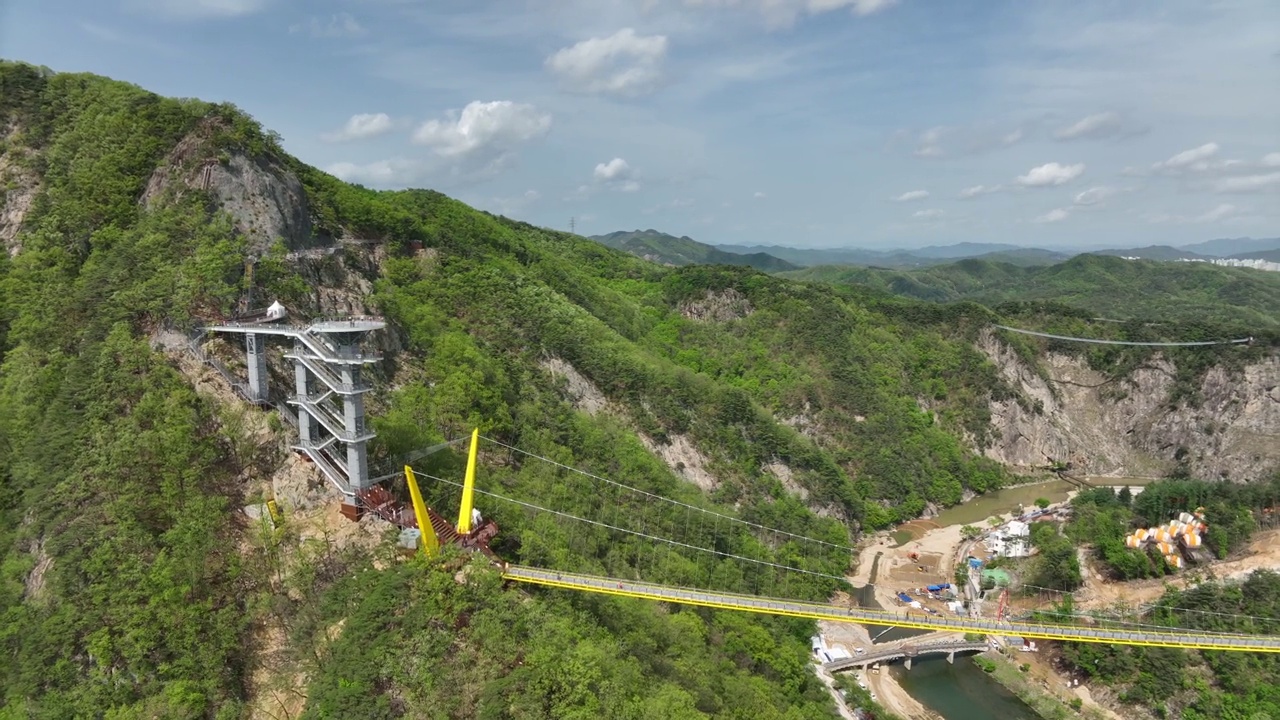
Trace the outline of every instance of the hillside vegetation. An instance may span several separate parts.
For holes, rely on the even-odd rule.
[[[972,340],[998,316],[972,302],[944,306],[770,277],[747,267],[661,267],[585,239],[483,214],[432,190],[377,192],[341,182],[284,154],[280,140],[231,105],[161,98],[130,85],[91,75],[42,73],[27,65],[0,62],[0,163],[7,187],[0,235],[16,253],[0,253],[0,647],[0,703],[12,717],[233,718],[248,715],[264,671],[307,700],[306,717],[609,718],[815,718],[832,716],[831,700],[807,666],[811,623],[576,594],[506,589],[492,570],[456,557],[400,563],[385,543],[374,551],[302,534],[289,518],[278,531],[249,525],[238,507],[261,496],[285,463],[284,435],[253,432],[241,405],[218,393],[196,392],[177,359],[152,348],[160,329],[230,315],[245,292],[286,301],[297,316],[339,311],[348,296],[385,315],[391,323],[370,406],[380,463],[480,427],[487,437],[681,501],[837,544],[1008,482],[1006,472],[973,451],[989,439],[989,400],[1015,397]],[[680,582],[704,570],[727,590],[776,593],[777,588],[729,563],[672,551],[659,560],[641,544],[598,527],[570,534],[554,523],[486,505],[503,529],[495,547],[507,559]],[[607,499],[555,468],[491,449],[482,454],[481,485],[578,514],[596,513]],[[704,523],[689,530],[724,553],[748,552],[820,573],[789,586],[796,597],[827,598],[850,559],[840,551],[804,552],[794,544]],[[234,212],[198,179],[205,168],[223,178],[242,171],[299,191],[284,234],[263,239],[270,212]],[[461,458],[445,451],[417,463],[424,472],[457,478]],[[633,504],[612,508],[670,528],[680,517]],[[1016,319],[1051,325],[1059,316],[1044,307],[1014,309]],[[364,249],[340,249],[343,237],[373,242]],[[431,500],[450,510],[443,487],[430,487]],[[243,268],[248,254],[258,259],[250,288]],[[316,246],[334,254],[289,255]]]
[[[715,264],[745,266],[768,272],[794,270],[797,266],[764,252],[752,252],[744,253],[728,252],[716,247],[696,241],[686,236],[678,237],[651,230],[621,231],[590,237],[602,244],[660,264],[679,266],[694,264]]]
[[[369,300],[389,318],[407,349],[383,370],[397,373],[373,401],[382,458],[481,426],[487,434],[548,457],[804,534],[845,542],[858,527],[881,527],[1005,482],[1001,469],[973,455],[956,435],[984,433],[986,395],[1004,392],[993,369],[970,344],[948,334],[986,321],[941,313],[928,325],[893,304],[877,310],[861,298],[773,279],[748,269],[660,268],[586,240],[488,216],[430,190],[378,193],[342,183],[283,154],[278,140],[232,106],[160,98],[126,84],[88,75],[41,73],[27,65],[0,64],[0,110],[8,201],[29,196],[11,258],[1,253],[0,512],[0,645],[11,661],[0,666],[4,705],[29,716],[239,717],[262,649],[259,627],[287,627],[287,661],[303,678],[316,717],[380,717],[456,705],[458,717],[827,717],[831,703],[806,667],[808,623],[539,592],[522,601],[476,576],[480,590],[458,588],[416,565],[370,570],[372,559],[353,550],[306,551],[288,530],[271,540],[246,531],[237,511],[280,463],[274,445],[248,435],[228,405],[193,391],[171,362],[149,347],[147,335],[166,319],[182,326],[230,312],[245,289],[244,260],[252,234],[191,183],[151,184],[156,169],[173,178],[195,177],[207,163],[241,163],[301,179],[316,243],[343,236],[380,239],[389,255]],[[259,253],[255,297],[279,297],[305,312],[326,310],[316,289],[299,283],[279,247]],[[566,539],[511,516],[502,520],[511,561],[535,552],[572,561]],[[535,499],[556,476],[488,456],[483,479]],[[678,437],[697,450],[688,462],[716,480],[710,499],[647,450],[641,439],[663,447]],[[563,361],[609,402],[594,418],[572,407],[548,360]],[[438,659],[426,684],[420,650],[448,623],[472,623]],[[619,551],[575,565],[625,572],[641,558]],[[848,557],[789,559],[839,574]],[[426,470],[456,474],[456,457],[435,456]],[[723,586],[750,591],[757,580],[725,576]],[[834,588],[819,583],[792,593],[818,598]],[[654,580],[686,573],[675,559]],[[725,535],[715,541],[730,549],[750,537]],[[344,628],[339,641],[318,630],[336,622]],[[807,507],[823,507],[846,523],[814,516]],[[168,187],[145,204],[138,202],[148,187]],[[388,621],[402,611],[415,622]]]
[[[1057,265],[1028,267],[972,259],[925,269],[904,271],[870,268],[825,266],[784,273],[785,278],[863,285],[911,298],[936,302],[969,300],[993,306],[1006,301],[1049,300],[1081,308],[1109,318],[1222,323],[1266,329],[1280,328],[1280,273],[1199,263],[1136,261],[1100,255],[1080,255]]]

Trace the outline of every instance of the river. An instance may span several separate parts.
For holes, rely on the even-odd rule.
[[[889,670],[902,688],[924,706],[936,712],[945,720],[1039,720],[1039,716],[1028,706],[983,671],[968,656],[956,658],[953,665],[941,657],[916,660],[909,671],[899,664],[891,665]],[[968,502],[942,511],[934,520],[942,527],[959,524],[979,524],[991,516],[1016,510],[1019,505],[1030,508],[1039,497],[1060,503],[1076,487],[1063,479],[1006,488],[977,497]],[[1087,481],[1102,486],[1129,486],[1135,493],[1152,480],[1145,478],[1123,478],[1089,477]],[[887,642],[923,632],[893,629],[876,638],[881,629],[868,628],[877,642]],[[861,605],[878,607],[872,586],[857,589],[858,600]],[[877,553],[870,577],[870,584],[875,582],[880,557]],[[910,538],[901,538],[899,544]]]
[[[956,657],[954,664],[947,663],[943,656],[914,660],[912,669],[908,671],[900,664],[889,665],[883,670],[891,673],[902,688],[924,706],[936,712],[945,720],[1040,720],[1033,710],[979,668],[969,656]],[[880,553],[874,559],[869,584],[855,590],[860,606],[881,607],[875,598],[873,586],[878,570]],[[895,628],[885,631],[876,627],[869,627],[873,642],[888,642],[920,634],[924,631]]]

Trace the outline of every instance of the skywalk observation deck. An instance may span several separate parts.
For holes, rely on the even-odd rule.
[[[362,349],[363,340],[371,333],[386,328],[386,322],[380,317],[362,316],[318,319],[306,326],[281,322],[283,315],[256,314],[248,318],[207,325],[201,329],[207,333],[227,333],[244,335],[247,357],[249,398],[260,404],[270,404],[265,341],[268,337],[284,337],[293,340],[293,349],[284,356],[294,361],[295,375],[294,391],[287,403],[297,409],[298,442],[293,447],[312,461],[335,486],[350,498],[372,484],[368,469],[367,442],[376,435],[366,427],[363,395],[373,389],[362,379],[362,367],[381,361],[381,355]]]

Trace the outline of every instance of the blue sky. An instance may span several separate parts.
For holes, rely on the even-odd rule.
[[[974,241],[1060,246],[1176,244],[1227,236],[1280,236],[1280,2],[1273,0],[340,0],[8,0],[0,5],[0,57],[107,75],[168,95],[234,102],[283,136],[287,150],[309,163],[373,188],[433,187],[483,209],[565,230],[573,216],[582,234],[651,227],[713,243],[892,248]]]

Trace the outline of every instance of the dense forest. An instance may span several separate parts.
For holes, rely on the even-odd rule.
[[[1081,254],[1058,264],[1027,266],[975,258],[916,270],[898,270],[870,267],[823,266],[783,273],[790,278],[874,287],[907,297],[938,302],[966,300],[992,305],[1008,301],[1054,300],[1111,318],[1124,320],[1197,321],[1243,328],[1245,336],[1261,330],[1274,331],[1280,328],[1280,273],[1195,262],[1164,262],[1152,260],[1131,260],[1105,255]]]
[[[195,388],[175,357],[152,346],[160,332],[230,315],[246,292],[280,299],[300,314],[330,312],[321,278],[364,273],[361,301],[390,320],[389,358],[374,373],[379,387],[370,403],[379,464],[479,427],[489,438],[698,507],[840,544],[1010,482],[1005,470],[975,452],[990,438],[989,400],[1019,398],[972,341],[995,319],[1053,328],[1091,322],[1080,311],[1042,305],[933,305],[862,287],[799,283],[738,266],[664,268],[578,237],[484,214],[431,190],[379,192],[343,183],[286,155],[278,138],[232,105],[161,98],[126,83],[0,62],[0,163],[7,217],[22,217],[0,257],[0,635],[0,716],[234,718],[248,713],[265,651],[272,645],[309,717],[646,718],[830,718],[833,703],[807,665],[811,623],[503,586],[494,571],[449,554],[432,562],[396,562],[389,543],[373,550],[302,538],[288,520],[276,531],[249,524],[238,508],[262,494],[284,458],[280,437],[264,438],[245,425],[242,407]],[[574,533],[538,517],[487,506],[504,530],[497,547],[507,558],[598,570],[676,582],[706,570],[725,589],[762,592],[773,579],[678,551],[658,559],[603,529]],[[193,179],[202,168],[241,164],[298,181],[309,236],[262,242]],[[552,466],[486,451],[480,482],[526,500],[556,496],[565,510],[589,515],[611,501]],[[688,529],[726,554],[744,551],[813,571],[787,589],[793,597],[827,597],[848,565],[847,553],[819,552],[712,525]],[[374,245],[308,262],[289,253],[346,238]],[[420,462],[424,472],[456,478],[461,458],[446,450]],[[1123,373],[1137,354],[1101,350],[1090,361]],[[664,462],[651,447],[694,447],[679,464]],[[1218,357],[1189,351],[1182,356],[1193,376]],[[658,512],[645,520],[667,528],[683,519]],[[1255,346],[1234,354],[1237,364],[1266,351]],[[1107,332],[1158,333],[1137,323]],[[1010,337],[1031,358],[1041,346]],[[594,407],[573,399],[584,392],[600,396]]]

